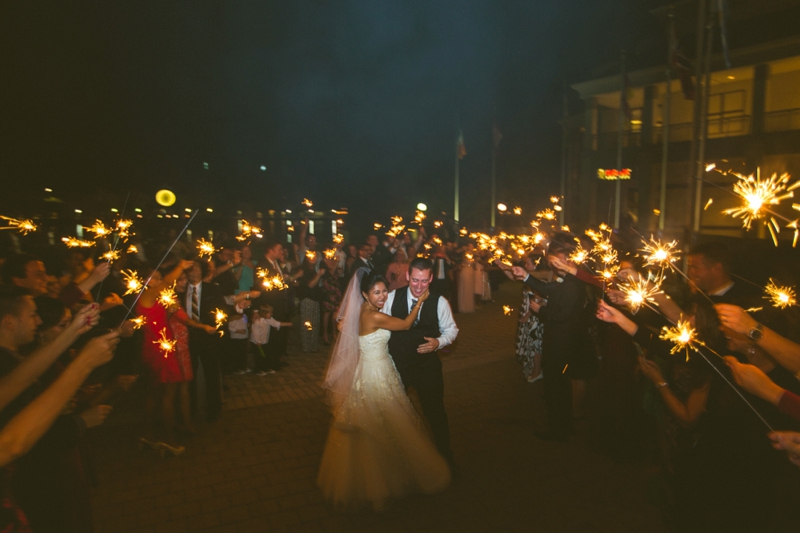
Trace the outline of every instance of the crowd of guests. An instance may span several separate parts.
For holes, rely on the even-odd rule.
[[[86,431],[105,422],[115,404],[135,383],[144,395],[138,444],[164,456],[181,455],[202,426],[198,422],[212,423],[222,415],[225,393],[224,374],[250,374],[265,380],[291,363],[286,353],[291,342],[296,350],[325,357],[337,334],[336,313],[352,272],[365,265],[388,276],[392,290],[407,285],[408,263],[419,254],[430,255],[436,266],[434,287],[472,309],[482,297],[484,280],[470,245],[459,247],[421,231],[389,238],[371,235],[361,243],[319,243],[303,222],[294,243],[260,240],[240,242],[218,232],[213,257],[202,257],[189,238],[170,231],[161,236],[137,235],[125,245],[109,237],[98,237],[95,247],[29,246],[18,238],[6,239],[0,259],[2,280],[0,287],[0,454],[3,468],[0,531],[91,532],[90,486],[95,483]],[[146,291],[127,290],[130,273],[146,283]],[[104,251],[120,250],[119,258],[111,262],[100,259]],[[458,294],[467,279],[469,293]],[[227,316],[218,321],[218,310]]]
[[[596,419],[591,439],[614,459],[624,461],[655,455],[660,461],[660,475],[650,494],[663,510],[666,524],[674,531],[795,531],[798,523],[797,502],[800,497],[800,477],[784,456],[800,466],[800,382],[800,348],[795,310],[775,310],[763,299],[763,289],[731,272],[732,256],[724,244],[712,242],[697,245],[688,252],[687,284],[677,273],[650,304],[633,309],[618,286],[646,275],[635,248],[616,241],[621,259],[616,277],[605,281],[585,264],[575,264],[569,259],[576,246],[574,235],[556,234],[546,245],[525,257],[524,264],[505,269],[508,276],[523,281],[523,298],[519,316],[516,352],[529,382],[542,379],[548,430],[535,433],[543,440],[566,441],[573,435],[576,423],[589,414]],[[662,327],[671,327],[680,320],[687,320],[696,331],[695,349],[673,350],[674,344],[661,338]],[[587,409],[585,397],[587,379],[595,386],[594,404]],[[583,249],[590,249],[593,243],[583,242]]]
[[[732,274],[730,253],[720,244],[701,244],[688,252],[688,284],[674,283],[650,305],[632,313],[617,285],[644,274],[634,248],[617,241],[621,259],[616,279],[603,283],[588,267],[570,262],[575,236],[556,234],[512,268],[466,237],[429,235],[423,229],[395,236],[369,236],[365,241],[320,243],[301,223],[295,242],[218,240],[213,258],[199,257],[190,240],[168,233],[163,241],[138,239],[136,249],[109,264],[97,257],[115,244],[99,238],[96,249],[43,248],[35,256],[18,249],[2,253],[0,296],[0,458],[3,468],[0,531],[91,531],[90,487],[94,482],[86,431],[104,423],[116,403],[134,384],[146,392],[138,443],[163,455],[181,455],[203,422],[213,422],[222,415],[225,392],[223,374],[249,374],[265,380],[291,363],[287,348],[325,357],[337,334],[336,313],[351,275],[362,265],[386,276],[392,291],[407,285],[408,263],[420,254],[430,258],[434,267],[431,289],[448,298],[459,313],[469,313],[491,299],[505,278],[524,281],[515,350],[527,381],[542,381],[549,429],[537,435],[544,440],[568,441],[577,421],[591,415],[600,421],[602,447],[618,461],[656,449],[664,482],[657,486],[669,525],[676,531],[774,529],[793,513],[800,490],[796,472],[775,448],[788,452],[790,460],[800,466],[800,387],[800,351],[794,312],[765,308],[760,289]],[[688,318],[708,352],[672,354],[672,345],[658,338],[661,327]],[[135,269],[149,289],[127,294],[126,274]],[[586,406],[587,381],[597,383],[601,402]],[[733,382],[775,432],[770,432],[728,382]],[[263,280],[280,280],[279,288],[265,288]],[[175,293],[170,302],[160,299],[162,291]],[[215,316],[219,309],[228,316],[221,324]]]

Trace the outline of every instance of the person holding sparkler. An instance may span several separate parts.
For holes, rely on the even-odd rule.
[[[175,404],[179,386],[187,378],[182,371],[177,355],[174,350],[162,350],[160,341],[162,337],[172,340],[175,338],[170,323],[169,309],[178,303],[174,300],[162,303],[159,299],[162,293],[167,290],[174,295],[172,288],[185,271],[193,266],[193,262],[181,260],[175,268],[164,276],[157,270],[152,271],[146,286],[136,304],[135,312],[146,319],[143,325],[142,359],[148,371],[147,379],[151,387],[145,409],[148,426],[146,435],[140,438],[140,443],[156,450],[179,455],[185,451],[184,447],[178,444],[175,434]],[[162,424],[160,438],[156,437],[159,433],[156,423],[156,415],[157,405],[160,410]],[[190,425],[190,419],[183,422]]]
[[[538,314],[544,325],[542,349],[543,353],[543,370],[547,375],[544,379],[548,432],[537,432],[537,436],[544,440],[567,441],[573,430],[573,400],[572,379],[583,380],[592,372],[591,359],[595,357],[589,336],[586,316],[587,296],[582,283],[562,270],[554,269],[563,281],[546,283],[528,274],[522,267],[515,266],[511,268],[515,277],[547,298],[546,302],[532,301],[530,305],[532,310]],[[569,245],[553,240],[550,245],[547,258],[558,257],[566,262],[571,250]]]
[[[186,290],[177,295],[177,299],[190,319],[208,326],[201,328],[190,328],[189,333],[189,349],[192,359],[192,366],[196,376],[201,364],[204,372],[204,384],[197,379],[195,381],[196,387],[192,387],[193,405],[197,410],[197,388],[205,386],[205,399],[206,417],[209,422],[216,421],[221,413],[222,405],[222,374],[219,349],[220,345],[214,311],[218,308],[226,308],[226,302],[218,286],[208,281],[213,275],[214,264],[204,259],[196,259],[187,269],[188,284]]]
[[[653,332],[604,302],[600,302],[597,317],[622,328],[647,353],[639,361],[642,374],[653,383],[669,415],[659,421],[659,433],[667,451],[662,472],[668,482],[671,500],[670,519],[677,531],[705,530],[750,531],[759,529],[759,524],[774,523],[776,503],[782,501],[782,491],[793,484],[764,441],[763,416],[755,417],[747,407],[762,406],[757,398],[749,397],[751,405],[736,397],[736,392],[723,376],[725,368],[720,364],[719,356],[737,348],[735,339],[726,338],[720,328],[713,307],[704,300],[696,300],[691,319],[679,321],[677,328],[665,328],[660,338]],[[772,427],[787,422],[775,413],[767,413]],[[673,347],[667,339],[676,343]]]

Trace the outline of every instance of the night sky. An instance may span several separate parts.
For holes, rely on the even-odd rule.
[[[0,165],[4,187],[3,210],[49,186],[70,203],[101,190],[121,204],[127,191],[133,191],[135,202],[150,201],[157,188],[170,187],[184,204],[211,202],[220,209],[251,205],[261,209],[294,206],[306,195],[322,208],[345,206],[365,221],[409,211],[422,200],[434,211],[452,210],[453,159],[457,120],[463,129],[468,155],[462,162],[462,221],[473,225],[488,224],[492,116],[504,136],[498,153],[498,198],[533,210],[558,191],[562,84],[613,73],[620,46],[632,47],[631,55],[650,53],[638,43],[656,24],[647,9],[660,2],[535,0],[521,1],[406,0],[280,1],[145,0],[138,2],[4,2],[0,10],[3,81]]]

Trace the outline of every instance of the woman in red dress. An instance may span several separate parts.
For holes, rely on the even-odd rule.
[[[172,288],[186,269],[192,266],[192,261],[180,261],[176,268],[162,277],[161,272],[153,271],[147,289],[142,293],[134,311],[145,319],[143,329],[142,359],[150,377],[151,390],[146,405],[146,414],[149,434],[145,437],[140,438],[140,442],[156,449],[179,455],[185,451],[184,447],[177,444],[175,437],[175,402],[178,389],[188,379],[181,363],[181,358],[176,349],[166,351],[162,349],[160,340],[164,338],[170,341],[176,341],[176,336],[170,321],[170,313],[167,307],[159,302],[159,295],[163,290]],[[156,432],[155,424],[156,420],[155,412],[159,403],[161,410],[162,439],[155,438]]]

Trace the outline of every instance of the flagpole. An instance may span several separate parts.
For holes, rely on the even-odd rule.
[[[660,182],[659,216],[658,225],[659,235],[663,238],[662,234],[665,228],[666,187],[668,162],[669,134],[671,115],[671,69],[670,64],[677,45],[675,41],[674,14],[671,9],[669,16],[669,43],[666,74],[666,84],[665,103],[662,118],[662,160]]]
[[[491,231],[493,234],[496,221],[496,158],[497,147],[495,139],[496,135],[495,130],[496,126],[493,122],[492,137],[492,149],[491,172],[491,199],[490,208],[491,212],[490,217],[490,225]]]
[[[701,94],[699,90],[695,90],[694,99],[693,128],[693,134],[689,157],[690,169],[688,173],[687,194],[686,193],[687,203],[688,236],[687,241],[694,245],[695,236],[693,219],[695,196],[693,192],[695,186],[697,159],[697,149],[700,132],[699,122],[702,109]],[[698,0],[698,14],[696,47],[697,53],[695,67],[696,88],[700,89],[702,75],[703,53],[703,40],[707,7],[707,0]]]
[[[694,234],[699,233],[702,212],[701,208],[702,198],[705,147],[708,127],[707,120],[708,101],[710,93],[711,53],[713,34],[713,17],[708,16],[707,29],[707,42],[705,52],[704,71],[704,81],[701,95],[700,110],[700,125],[698,133],[699,139],[698,155],[695,172],[695,190],[694,194],[693,207],[692,230]],[[713,5],[713,3],[709,5],[709,16]]]
[[[567,162],[568,150],[567,152],[568,136],[567,123],[568,111],[567,86],[565,81],[563,85],[562,114],[562,160],[560,190],[560,204],[562,209],[559,213],[560,226],[566,225],[566,208],[567,204],[565,196],[566,194],[567,168]]]
[[[625,71],[625,50],[621,51],[621,84],[618,126],[618,143],[616,169],[620,172],[622,168],[622,154],[623,146],[624,110],[626,94]],[[621,182],[618,174],[615,186],[615,201],[614,224],[614,228],[618,230],[620,223]]]
[[[454,219],[457,223],[460,219],[459,214],[459,173],[460,149],[458,139],[455,145],[455,149],[454,153],[455,157],[455,174],[454,185],[455,183],[454,192]]]

